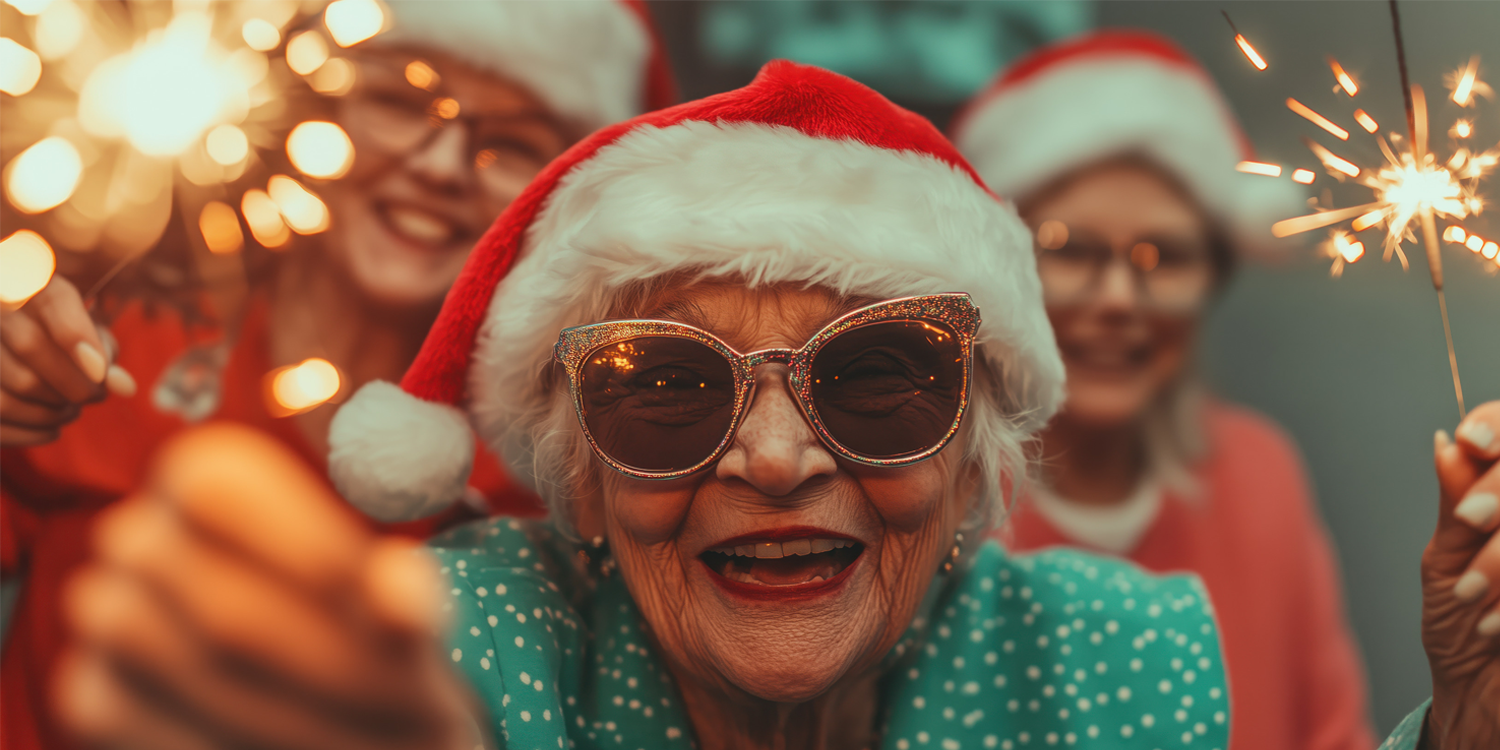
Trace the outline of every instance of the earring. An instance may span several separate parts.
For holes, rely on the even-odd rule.
[[[608,578],[616,568],[616,563],[610,553],[606,539],[602,536],[595,536],[590,543],[591,550],[583,553],[588,557],[590,562],[597,566],[599,574]]]
[[[955,533],[955,541],[949,555],[949,560],[945,561],[943,565],[943,572],[948,573],[952,571],[956,562],[961,554],[961,546],[965,536],[960,532]]]

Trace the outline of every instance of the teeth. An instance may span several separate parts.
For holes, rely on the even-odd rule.
[[[447,240],[453,233],[448,223],[424,211],[402,208],[388,208],[388,215],[393,225],[401,232],[417,240],[429,242]]]
[[[774,559],[782,557],[824,553],[841,548],[854,546],[855,542],[843,540],[803,538],[780,543],[772,542],[765,542],[727,547],[714,548],[710,551],[730,556],[765,559]]]
[[[781,551],[783,556],[804,555],[811,554],[811,541],[808,539],[799,539],[781,543]]]

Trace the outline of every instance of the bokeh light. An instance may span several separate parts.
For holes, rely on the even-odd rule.
[[[242,120],[249,101],[249,85],[240,69],[210,40],[212,21],[206,16],[197,12],[177,14],[162,34],[154,35],[132,51],[102,63],[88,78],[80,95],[79,118],[87,131],[99,136],[124,137],[138,150],[150,156],[176,156],[194,144],[214,125]]]
[[[329,215],[326,205],[316,196],[294,179],[284,175],[275,175],[269,181],[267,192],[291,230],[304,235],[319,233],[327,229],[329,225]]]
[[[328,6],[325,12],[325,23],[335,43],[342,47],[349,47],[373,36],[380,32],[384,24],[384,13],[375,0],[337,0]]]
[[[299,171],[314,178],[327,179],[337,178],[346,173],[353,160],[353,146],[347,134],[336,123],[320,121],[308,121],[300,124],[294,128],[288,137],[286,147],[291,162]]]
[[[337,394],[340,386],[340,377],[337,369],[324,358],[310,358],[294,366],[283,368],[273,372],[271,376],[271,393],[278,405],[291,412],[304,411],[326,402]]]
[[[341,96],[348,93],[353,88],[355,81],[355,66],[347,60],[340,58],[334,58],[329,60],[316,71],[309,79],[310,86],[320,94],[335,96]]]
[[[221,165],[228,166],[239,164],[249,154],[249,141],[243,130],[234,125],[224,124],[216,127],[208,133],[205,143],[206,150],[212,159]]]
[[[265,191],[251,189],[244,193],[241,203],[241,210],[255,240],[264,247],[273,249],[282,247],[288,242],[291,233],[281,217],[280,209]]]
[[[217,254],[226,254],[239,251],[243,245],[243,237],[236,214],[233,208],[226,204],[218,201],[213,201],[206,204],[199,215],[199,227],[206,244],[210,251]]]
[[[0,38],[0,90],[13,96],[20,96],[32,90],[39,79],[42,69],[41,59],[35,52],[8,38]]]
[[[432,90],[439,84],[440,76],[427,62],[420,60],[414,60],[405,67],[405,78],[412,86],[426,90]]]
[[[253,18],[248,20],[243,24],[241,32],[245,43],[252,49],[263,52],[271,50],[279,45],[281,38],[280,30],[273,24],[261,18]]]
[[[31,16],[35,16],[46,8],[52,0],[5,0],[5,2],[15,8],[24,15]]]
[[[18,155],[6,168],[4,178],[5,191],[13,206],[26,213],[39,213],[60,205],[71,196],[82,174],[82,161],[78,151],[71,142],[61,137],[53,136],[38,142]]]
[[[57,0],[48,5],[37,17],[33,37],[37,52],[45,60],[55,60],[69,54],[78,46],[88,25],[88,19],[80,8],[69,0]]]
[[[321,34],[316,31],[306,31],[290,39],[286,49],[286,60],[290,68],[299,75],[309,75],[314,72],[328,60],[328,48]]]
[[[21,229],[0,241],[0,301],[7,305],[19,306],[46,286],[55,270],[55,255],[46,240],[31,230]]]

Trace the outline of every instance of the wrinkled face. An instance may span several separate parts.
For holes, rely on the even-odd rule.
[[[676,675],[727,695],[790,703],[813,699],[844,679],[867,676],[908,627],[939,566],[945,561],[976,489],[978,472],[959,468],[964,432],[932,459],[899,468],[876,468],[836,458],[819,440],[790,394],[783,365],[759,367],[755,397],[731,448],[714,465],[686,478],[658,481],[627,478],[598,461],[599,489],[580,503],[578,528],[585,537],[604,535],[630,589]],[[820,289],[747,290],[737,286],[706,284],[681,289],[648,316],[682,321],[710,331],[741,352],[777,347],[796,348],[833,319],[858,306]]]
[[[520,86],[437,52],[375,47],[356,56],[356,88],[339,100],[336,119],[353,141],[356,157],[350,173],[325,188],[334,221],[327,246],[332,259],[367,298],[382,306],[406,307],[439,305],[480,235],[544,166],[571,144],[572,136],[537,98]]]
[[[1207,224],[1198,208],[1154,168],[1135,162],[1110,162],[1085,170],[1026,206],[1023,215],[1039,236],[1038,268],[1047,298],[1047,309],[1066,368],[1068,397],[1062,417],[1077,423],[1108,427],[1135,420],[1184,369],[1213,280]]]

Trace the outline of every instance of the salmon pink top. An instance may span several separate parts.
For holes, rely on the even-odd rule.
[[[1222,404],[1211,404],[1204,410],[1210,451],[1192,471],[1201,493],[1190,500],[1166,489],[1155,515],[1131,550],[1121,555],[1153,572],[1196,572],[1206,584],[1220,621],[1232,703],[1231,750],[1368,750],[1376,745],[1367,711],[1366,690],[1361,660],[1345,616],[1338,570],[1327,534],[1314,507],[1300,456],[1280,430],[1258,415]],[[1032,505],[1022,502],[1001,536],[1017,552],[1062,545],[1089,547],[1070,538]]]
[[[180,417],[157,410],[152,403],[152,390],[162,371],[196,340],[176,315],[147,316],[140,306],[130,306],[111,328],[120,345],[119,364],[133,374],[142,387],[132,399],[113,397],[85,408],[79,420],[63,429],[59,440],[39,448],[0,451],[0,573],[8,587],[20,583],[20,595],[6,633],[0,668],[0,746],[9,750],[59,750],[71,747],[52,720],[47,696],[51,669],[66,641],[59,606],[59,592],[68,576],[86,560],[91,527],[99,512],[136,489],[143,480],[154,452],[167,440],[188,425]],[[320,475],[325,474],[325,457],[315,454],[292,421],[271,417],[263,399],[262,378],[270,369],[266,301],[258,298],[252,306],[223,372],[221,403],[212,418],[250,425],[280,439]],[[484,495],[495,513],[539,515],[541,501],[508,481],[495,460],[482,448],[477,454],[470,484]],[[463,505],[441,516],[389,528],[423,538],[434,530],[482,515]]]

